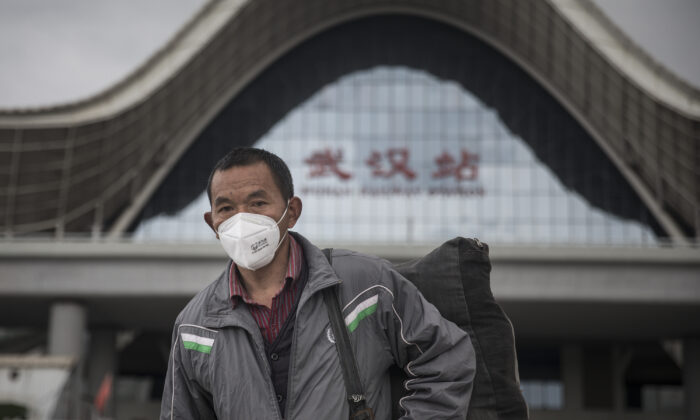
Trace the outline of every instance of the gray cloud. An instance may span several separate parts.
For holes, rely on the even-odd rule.
[[[55,104],[81,99],[97,93],[122,79],[156,51],[204,4],[205,0],[124,0],[116,1],[94,0],[1,0],[0,8],[0,108]],[[696,52],[700,36],[700,0],[594,0],[600,7],[639,44],[678,75],[700,87],[700,55]]]
[[[700,54],[698,54],[698,46],[700,39],[700,0],[594,0],[594,3],[614,21],[633,41],[644,49],[656,60],[662,63],[677,75],[696,86],[700,87]]]
[[[36,0],[1,0],[0,5],[0,55],[2,62],[0,69],[0,107],[32,106],[66,102],[83,98],[103,90],[123,78],[160,48],[204,4],[204,0],[131,0],[109,1],[77,0],[48,1]]]

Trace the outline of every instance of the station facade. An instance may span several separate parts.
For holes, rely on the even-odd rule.
[[[321,246],[347,247],[400,262],[417,257],[455,236],[476,237],[492,246],[494,294],[514,323],[522,388],[534,419],[581,418],[692,419],[699,415],[700,361],[700,252],[697,247],[699,168],[697,90],[684,90],[679,81],[656,71],[668,88],[661,93],[646,87],[647,58],[636,51],[635,68],[619,68],[616,54],[595,43],[602,37],[622,44],[623,37],[589,2],[576,0],[527,2],[447,1],[440,7],[419,1],[364,1],[302,2],[287,14],[269,2],[210,2],[163,52],[105,97],[54,110],[0,112],[0,130],[8,163],[3,242],[0,247],[0,314],[6,321],[0,351],[73,358],[53,410],[56,416],[94,415],[96,410],[122,420],[157,413],[167,361],[172,322],[181,306],[221,271],[226,259],[201,216],[209,207],[204,186],[213,164],[234,146],[256,146],[272,151],[288,162],[305,209],[296,230]],[[20,376],[53,364],[23,362]],[[57,197],[33,209],[38,191],[50,196]],[[0,383],[6,390],[20,385],[17,378]],[[581,22],[594,22],[599,33],[593,34]],[[20,406],[22,401],[1,401],[0,406]],[[660,160],[651,168],[649,153]]]

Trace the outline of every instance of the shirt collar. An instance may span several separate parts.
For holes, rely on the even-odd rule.
[[[301,273],[303,254],[302,247],[292,236],[288,234],[290,241],[288,266],[286,270],[284,288],[290,282],[295,283],[299,278]],[[229,273],[229,278],[230,294],[234,309],[238,301],[235,297],[241,298],[245,303],[252,304],[256,303],[251,298],[240,280],[240,275],[234,262],[232,262]]]

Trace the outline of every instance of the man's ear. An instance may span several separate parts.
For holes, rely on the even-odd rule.
[[[296,223],[301,215],[302,211],[302,200],[298,197],[295,196],[290,199],[289,206],[287,211],[289,215],[287,225],[287,229],[291,229]]]
[[[215,229],[213,225],[212,213],[210,212],[205,212],[204,215],[204,219],[207,224],[212,230],[216,234],[216,238],[219,239],[219,237],[218,233]]]

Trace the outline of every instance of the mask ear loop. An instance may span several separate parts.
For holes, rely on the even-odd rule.
[[[283,214],[280,218],[276,223],[278,229],[279,231],[279,224],[284,218],[288,210],[291,199],[289,199],[287,205]],[[284,235],[280,240],[277,245],[275,249],[275,253],[288,234],[288,230],[286,230]]]
[[[278,227],[280,225],[278,224],[282,221],[286,214],[288,210],[291,199],[289,199],[287,205],[283,214],[277,222],[276,223]]]

